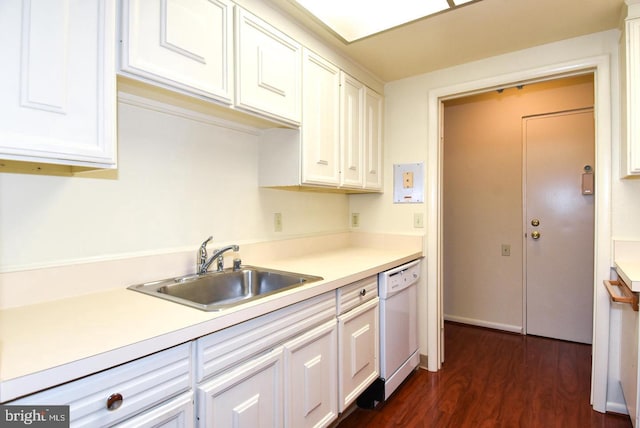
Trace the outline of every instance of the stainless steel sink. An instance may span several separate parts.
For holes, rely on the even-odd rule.
[[[274,270],[244,265],[237,270],[229,269],[201,274],[168,279],[127,287],[133,290],[207,311],[217,311],[281,292],[316,281],[322,280],[322,277]]]

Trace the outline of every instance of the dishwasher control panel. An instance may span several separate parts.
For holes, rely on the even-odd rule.
[[[390,294],[393,294],[414,284],[420,279],[420,260],[416,260],[409,263],[384,272],[380,273],[378,278],[379,294],[381,298],[383,298]]]

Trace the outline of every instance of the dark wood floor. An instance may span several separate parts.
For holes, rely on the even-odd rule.
[[[591,427],[628,428],[632,426],[627,415],[603,414],[593,411],[589,403],[590,390],[591,346],[531,336],[523,336],[446,322],[445,331],[446,358],[442,370],[436,373],[419,370],[412,374],[402,387],[384,404],[373,410],[358,409],[339,424],[339,428],[365,427],[369,428],[384,427],[449,427],[462,428],[466,427],[581,428]]]

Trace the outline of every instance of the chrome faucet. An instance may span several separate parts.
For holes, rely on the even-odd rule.
[[[210,235],[201,245],[199,249],[198,254],[197,273],[200,275],[206,273],[214,260],[217,260],[217,271],[222,271],[224,268],[224,259],[223,254],[228,251],[231,250],[235,252],[239,251],[239,246],[234,244],[218,249],[214,250],[214,251],[210,258],[207,259],[208,255],[206,245],[213,239]]]

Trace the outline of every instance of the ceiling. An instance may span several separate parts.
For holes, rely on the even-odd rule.
[[[453,10],[429,17],[347,44],[342,41],[305,11],[288,0],[270,0],[277,6],[328,43],[368,69],[385,82],[391,81],[488,57],[582,35],[619,28],[625,0],[483,0],[465,5]]]

